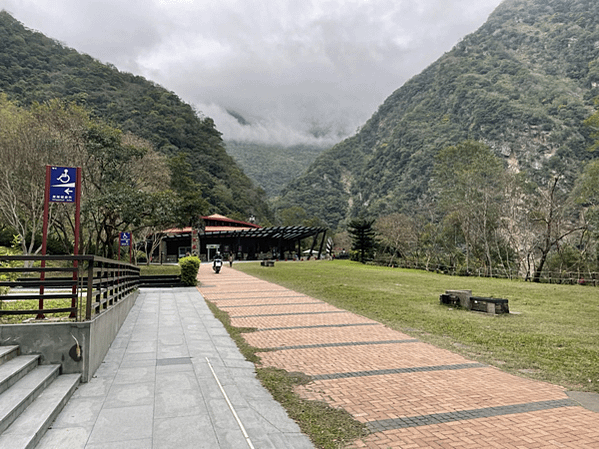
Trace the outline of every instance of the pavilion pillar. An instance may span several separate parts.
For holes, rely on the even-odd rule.
[[[319,261],[321,259],[322,251],[325,242],[326,234],[326,229],[322,231],[323,235],[321,241],[318,253],[318,257]]]
[[[309,259],[311,258],[313,253],[316,242],[318,237],[318,233],[314,235],[312,243],[309,254]]]

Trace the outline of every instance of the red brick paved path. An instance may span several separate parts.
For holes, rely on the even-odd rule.
[[[313,377],[314,381],[297,389],[304,398],[327,401],[331,406],[345,409],[358,420],[368,425],[372,432],[368,437],[353,443],[353,448],[599,448],[599,413],[591,412],[569,399],[564,388],[507,374],[497,369],[479,364],[447,351],[418,341],[407,335],[355,314],[338,309],[318,300],[244,274],[227,267],[217,275],[207,269],[200,269],[201,294],[229,314],[233,326],[258,328],[256,332],[244,334],[248,343],[258,348],[281,348],[260,354],[262,364],[295,372],[299,371]]]

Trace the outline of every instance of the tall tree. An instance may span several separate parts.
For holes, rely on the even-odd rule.
[[[82,218],[88,229],[87,242],[88,249],[95,249],[95,253],[108,257],[113,256],[119,232],[128,230],[134,232],[156,221],[156,210],[172,207],[167,204],[158,204],[157,201],[164,202],[169,198],[156,194],[169,188],[170,176],[166,158],[156,154],[149,142],[121,132],[117,129],[101,123],[93,123],[86,129],[86,159],[83,169],[84,200],[82,204]],[[172,223],[171,217],[164,224]]]
[[[28,110],[20,108],[8,101],[5,95],[0,94],[0,183],[0,216],[19,236],[23,253],[28,254],[39,252],[41,248],[41,242],[35,238],[40,233],[43,221],[45,174],[45,165],[63,165],[67,162],[78,164],[84,143],[84,139],[81,130],[87,126],[88,116],[80,107],[64,104],[56,100],[43,105],[35,104]],[[60,205],[52,205],[49,216],[51,225],[62,210]]]
[[[210,204],[202,197],[202,186],[197,182],[193,178],[191,165],[186,154],[180,154],[168,160],[171,177],[170,186],[172,190],[177,196],[174,207],[174,216],[175,224],[182,227],[187,226],[194,226],[198,221],[200,216],[204,215],[210,210]]]
[[[589,258],[593,253],[595,256],[594,264],[599,263],[599,159],[595,159],[588,163],[577,180],[573,193],[573,198],[580,212],[580,220],[583,231],[582,240],[577,246],[580,251],[586,253]],[[598,267],[595,264],[593,271]]]
[[[581,229],[579,224],[575,223],[576,217],[571,208],[572,202],[569,190],[561,186],[565,179],[559,172],[543,186],[538,188],[538,197],[535,204],[530,205],[532,225],[536,227],[537,231],[536,247],[539,253],[539,257],[533,277],[533,282],[540,282],[541,276],[550,251],[561,243],[568,236]]]
[[[388,265],[392,266],[396,257],[401,258],[407,258],[408,254],[412,251],[417,239],[417,235],[414,220],[406,215],[398,213],[392,214],[380,217],[376,221],[375,226],[376,232],[380,239],[381,243],[384,247],[383,251],[390,253]]]
[[[501,203],[501,226],[500,230],[503,234],[506,246],[513,252],[513,260],[508,257],[500,257],[502,252],[498,251],[498,256],[507,276],[512,276],[513,273],[520,273],[526,279],[532,278],[535,265],[536,239],[539,230],[531,224],[531,208],[538,200],[538,186],[527,177],[525,173],[506,173],[505,182],[504,199]]]
[[[373,226],[375,221],[372,219],[358,218],[351,221],[348,226],[348,232],[352,239],[352,250],[358,252],[358,260],[362,263],[372,259],[376,243],[376,233]]]
[[[502,199],[504,170],[502,162],[496,157],[488,146],[482,143],[473,141],[466,141],[455,146],[448,147],[440,151],[435,158],[433,185],[439,199],[439,205],[446,214],[454,215],[460,224],[466,245],[466,269],[469,269],[469,261],[472,254],[476,255],[483,264],[487,266],[488,274],[492,275],[493,266],[492,251],[494,230],[498,225],[500,205]]]

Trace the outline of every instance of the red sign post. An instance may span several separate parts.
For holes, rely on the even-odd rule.
[[[45,256],[47,249],[47,239],[49,216],[49,202],[75,203],[76,209],[75,214],[74,247],[73,254],[78,256],[79,248],[80,220],[81,177],[81,167],[66,167],[46,166],[46,172],[45,193],[42,240],[42,255]],[[74,284],[72,288],[73,296],[71,307],[76,308],[76,300],[77,286]],[[45,278],[45,273],[43,269],[39,276],[42,282]],[[43,310],[43,299],[39,299],[39,309]],[[38,313],[36,319],[44,319],[43,313]],[[77,271],[73,271],[73,280],[77,281]],[[40,286],[40,295],[44,295],[44,285]],[[41,260],[41,267],[45,269],[45,260]],[[79,268],[76,259],[73,264],[75,269]],[[74,318],[76,313],[72,312],[70,317]]]

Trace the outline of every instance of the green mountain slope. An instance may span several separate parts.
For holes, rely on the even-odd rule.
[[[485,142],[514,169],[527,171],[532,177],[542,176],[557,159],[576,167],[593,156],[587,149],[591,142],[582,121],[593,112],[593,98],[599,95],[599,3],[595,0],[507,0],[498,7],[481,28],[461,41],[450,51],[391,95],[359,132],[321,155],[304,175],[290,183],[283,191],[277,207],[301,206],[310,214],[324,218],[332,227],[363,212],[376,215],[409,210],[418,200],[426,197],[434,155],[442,148],[469,139]]]
[[[237,162],[248,176],[264,189],[269,198],[273,198],[279,195],[284,186],[307,170],[310,164],[324,151],[323,147],[312,145],[300,145],[286,146],[234,141],[225,141],[226,150]]]
[[[262,222],[270,220],[270,213],[266,204],[264,191],[254,185],[237,164],[225,151],[221,137],[212,119],[197,114],[190,105],[184,103],[173,93],[139,76],[121,72],[109,65],[103,64],[89,56],[80,53],[25,27],[4,11],[0,11],[0,92],[5,92],[9,98],[23,105],[58,98],[86,105],[93,114],[126,131],[130,131],[153,142],[158,150],[167,155],[187,153],[194,172],[195,180],[202,185],[202,193],[212,207],[210,211],[245,219],[252,213]]]

